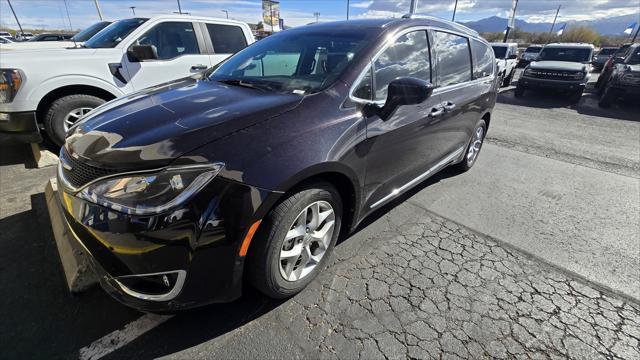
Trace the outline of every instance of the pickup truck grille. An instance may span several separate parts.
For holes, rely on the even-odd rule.
[[[575,76],[578,74],[582,75],[582,72],[571,71],[549,70],[530,70],[526,75],[536,78],[555,80],[567,80],[567,81],[571,80],[575,81],[576,80],[580,80]],[[582,76],[579,77],[582,78]]]
[[[123,171],[121,170],[108,169],[91,166],[82,161],[71,156],[64,149],[60,154],[61,156],[60,160],[62,163],[62,175],[69,184],[76,188],[79,188],[98,178],[116,174]]]

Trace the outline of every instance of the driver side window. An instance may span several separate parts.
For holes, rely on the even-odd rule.
[[[157,51],[159,60],[169,60],[183,55],[192,54],[200,54],[200,52],[194,30],[191,22],[165,22],[155,26],[136,41],[140,45],[151,45],[155,47]]]

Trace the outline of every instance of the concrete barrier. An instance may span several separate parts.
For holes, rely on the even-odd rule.
[[[57,164],[58,160],[58,156],[51,152],[41,147],[41,144],[31,143],[31,148],[34,160],[37,168],[41,168],[49,166],[53,166]]]
[[[45,196],[55,240],[65,275],[68,287],[71,293],[79,293],[98,283],[98,276],[90,269],[88,256],[82,247],[67,229],[60,204],[57,200],[57,182],[55,178],[51,178],[45,186]]]

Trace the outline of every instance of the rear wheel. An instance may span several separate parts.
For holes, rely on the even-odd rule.
[[[525,89],[523,87],[519,86],[518,85],[514,91],[515,98],[516,97],[522,97],[524,95]]]
[[[330,183],[318,182],[300,189],[275,207],[264,219],[258,238],[254,239],[248,262],[249,279],[254,286],[266,295],[273,298],[285,298],[300,292],[313,280],[324,267],[339,235],[342,217],[342,202],[338,192]]]
[[[473,133],[472,138],[466,150],[465,155],[463,161],[457,164],[458,169],[465,171],[469,170],[475,163],[478,157],[480,151],[483,144],[484,139],[486,135],[486,124],[484,120],[480,120],[476,126]]]
[[[579,103],[579,102],[581,99],[583,91],[583,88],[572,93],[570,97],[570,101],[574,103]]]
[[[52,141],[59,146],[63,146],[65,139],[65,135],[69,128],[82,117],[99,105],[103,104],[105,100],[94,96],[81,94],[71,95],[62,97],[54,101],[49,107],[45,115],[44,121],[45,129]]]
[[[607,108],[611,106],[616,98],[616,94],[614,89],[609,86],[607,86],[604,90],[599,100],[598,104],[600,107]]]

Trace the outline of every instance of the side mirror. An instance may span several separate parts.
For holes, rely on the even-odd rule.
[[[390,118],[399,106],[420,104],[430,97],[433,91],[434,87],[430,82],[412,77],[401,77],[392,81],[388,86],[387,99],[384,105],[379,112],[380,119],[386,120]]]
[[[158,58],[157,48],[153,45],[132,45],[127,51],[128,58],[132,62],[140,62],[146,60],[157,60]]]
[[[517,59],[517,54],[511,54],[509,57],[509,59]]]

